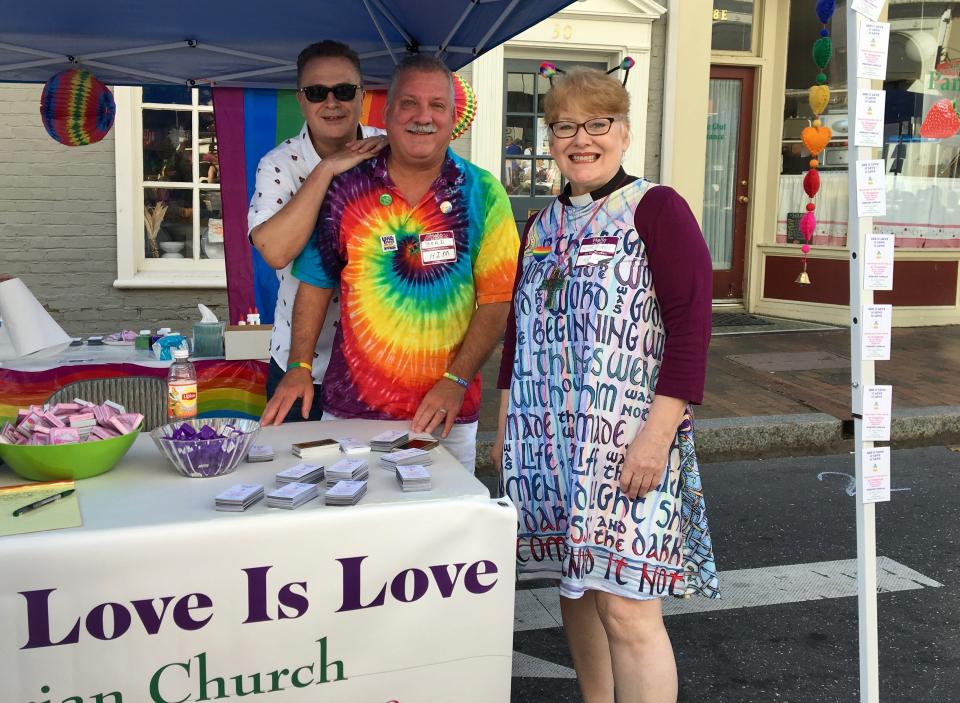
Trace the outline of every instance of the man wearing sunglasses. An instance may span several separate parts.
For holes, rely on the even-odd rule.
[[[266,395],[271,398],[289,365],[290,334],[293,306],[299,282],[291,274],[291,263],[306,244],[313,230],[329,184],[336,175],[375,155],[384,146],[383,130],[359,125],[363,95],[359,58],[355,52],[342,43],[326,40],[307,46],[298,57],[298,100],[305,122],[299,134],[279,145],[262,158],[258,165],[255,191],[252,195],[248,215],[249,238],[267,264],[276,269],[280,284],[277,297],[271,341],[271,360]],[[310,370],[315,383],[321,383],[329,359],[339,307],[335,297],[330,314],[309,360],[299,360],[299,365]],[[298,402],[284,421],[319,420],[322,415],[322,394],[317,392],[305,418]]]
[[[510,308],[519,242],[509,200],[498,178],[454,154],[449,148],[455,118],[453,78],[447,66],[431,56],[415,55],[402,61],[395,71],[387,96],[386,123],[390,146],[373,159],[363,162],[335,180],[322,207],[315,234],[294,263],[293,274],[301,280],[295,306],[291,360],[309,352],[336,286],[341,286],[343,311],[323,389],[327,417],[408,421],[413,432],[435,432],[444,446],[470,471],[474,470],[480,395],[479,369],[498,341]],[[314,392],[305,371],[291,370],[265,410],[262,421],[269,425],[285,415],[288,404]]]

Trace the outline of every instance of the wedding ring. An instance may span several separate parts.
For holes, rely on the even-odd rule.
[[[446,409],[441,407],[442,408],[439,408],[435,411],[441,414],[446,414]]]

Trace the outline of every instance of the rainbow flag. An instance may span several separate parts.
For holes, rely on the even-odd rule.
[[[225,255],[230,321],[234,323],[255,306],[264,324],[272,323],[278,287],[276,274],[249,243],[247,236],[247,209],[255,184],[256,169],[260,159],[280,142],[299,133],[303,121],[295,91],[229,88],[214,88],[213,94],[220,167],[221,190],[224,224]],[[368,91],[365,95],[361,116],[361,123],[381,127],[386,96],[384,91]]]
[[[265,362],[256,361],[194,360],[199,386],[198,403],[198,417],[237,417],[260,419],[265,403],[265,389],[268,366]],[[16,419],[18,409],[45,403],[54,392],[70,383],[78,381],[116,377],[147,376],[166,378],[167,368],[155,367],[124,363],[120,364],[83,364],[60,366],[40,371],[17,371],[0,367],[0,386],[4,390],[0,399],[0,426],[4,419]]]

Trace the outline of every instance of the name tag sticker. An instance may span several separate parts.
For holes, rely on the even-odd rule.
[[[583,239],[578,254],[575,265],[577,267],[597,265],[608,262],[615,255],[619,242],[618,237],[612,236],[604,237],[588,237]]]
[[[441,232],[426,233],[419,235],[421,258],[422,265],[433,265],[441,263],[456,261],[457,257],[455,237],[453,231],[439,231]]]

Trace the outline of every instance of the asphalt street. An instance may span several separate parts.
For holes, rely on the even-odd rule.
[[[852,455],[710,464],[702,467],[708,514],[723,587],[726,572],[725,610],[701,611],[694,599],[669,604],[666,623],[674,645],[680,673],[680,701],[848,703],[859,700],[859,671],[855,585],[856,535],[855,498],[847,494],[848,476],[855,472]],[[877,553],[881,560],[880,576],[890,579],[878,595],[881,701],[895,703],[926,700],[960,701],[960,526],[956,521],[960,481],[960,454],[942,446],[892,452],[892,488],[892,502],[877,504]],[[581,701],[562,632],[546,611],[555,611],[555,590],[547,581],[519,585],[518,606],[514,645],[513,702],[526,703],[545,701]]]

